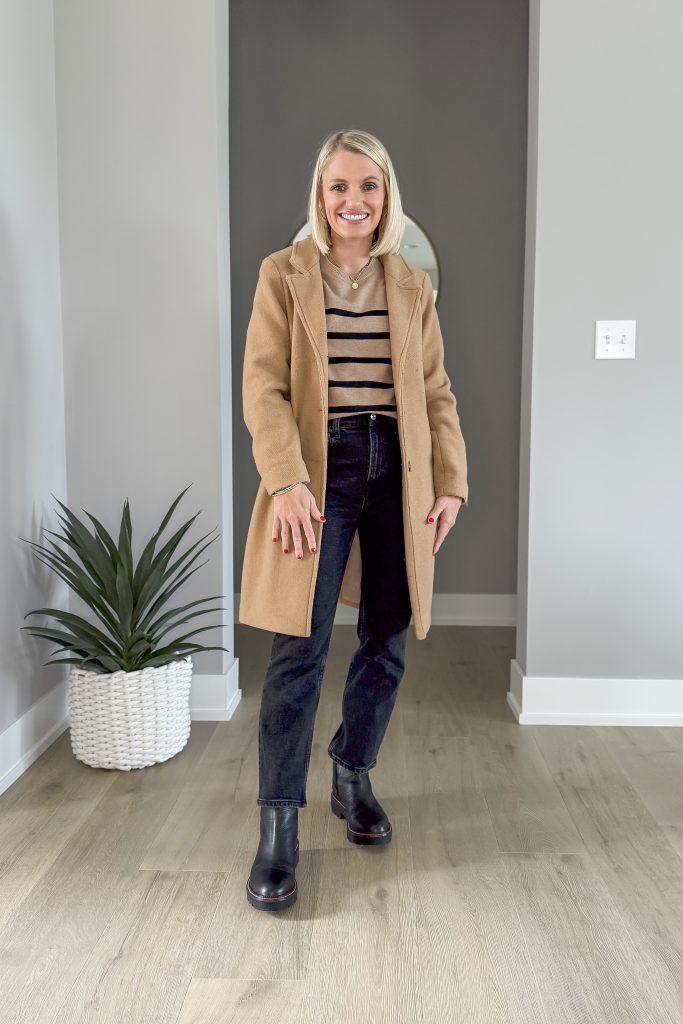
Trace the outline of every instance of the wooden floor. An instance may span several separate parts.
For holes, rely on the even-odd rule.
[[[73,759],[67,730],[0,799],[0,1021],[4,1024],[80,1024],[86,1022],[140,1024],[372,1024],[420,1022],[478,1024],[681,1024],[683,1014],[683,729],[518,726],[505,701],[515,632],[504,628],[433,627],[423,642],[410,635],[405,680],[371,781],[393,824],[393,842],[381,847],[354,847],[329,806],[331,763],[325,749],[339,722],[341,692],[356,638],[354,626],[335,626],[319,707],[307,786],[308,806],[300,811],[299,902],[279,915],[257,911],[246,903],[245,885],[259,835],[257,726],[261,685],[272,634],[239,625],[237,644],[244,698],[230,723],[194,723],[187,748],[167,763],[131,773],[92,769]]]

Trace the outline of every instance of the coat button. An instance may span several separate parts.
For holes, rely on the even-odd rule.
[[[370,413],[370,417],[372,420],[376,419],[376,413],[372,412]]]

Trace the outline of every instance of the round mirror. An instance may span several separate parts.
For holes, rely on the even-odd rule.
[[[427,272],[431,280],[436,303],[438,297],[440,276],[438,258],[435,250],[425,230],[412,218],[405,213],[405,226],[400,251],[407,261],[417,266]],[[310,234],[307,222],[300,229],[291,241],[290,245]]]

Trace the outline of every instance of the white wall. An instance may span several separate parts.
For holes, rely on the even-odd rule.
[[[58,226],[54,54],[52,4],[41,0],[6,0],[0,7],[0,438],[0,735],[66,676],[64,666],[43,667],[52,647],[20,630],[20,626],[44,624],[40,617],[23,618],[29,610],[66,602],[65,586],[19,538],[46,543],[42,527],[55,529],[53,492],[61,501],[66,501],[66,476]],[[4,772],[0,755],[0,787]]]
[[[683,717],[683,539],[679,523],[683,494],[680,442],[683,432],[683,352],[680,307],[681,241],[683,234],[683,137],[680,132],[683,67],[680,60],[683,10],[677,0],[662,0],[655,15],[645,0],[625,6],[617,0],[600,3],[535,0],[531,5],[529,183],[522,451],[520,490],[519,629],[515,686],[519,703],[532,713],[552,709],[578,712],[582,711],[634,720],[667,713]],[[636,361],[594,360],[594,322],[598,319],[637,320]]]
[[[185,584],[174,605],[224,593],[226,611],[194,622],[189,629],[224,620],[228,628],[199,634],[195,639],[206,645],[224,644],[232,653],[210,652],[193,656],[196,673],[220,676],[234,669],[229,380],[229,263],[226,259],[227,161],[227,1],[206,0],[171,7],[163,0],[102,0],[59,0],[55,12],[60,229],[63,300],[66,419],[69,494],[73,505],[101,515],[106,526],[117,530],[124,498],[130,498],[136,556],[182,488],[193,484],[173,515],[172,528],[202,511],[181,545],[182,552],[216,527],[222,534],[201,556],[206,564]]]

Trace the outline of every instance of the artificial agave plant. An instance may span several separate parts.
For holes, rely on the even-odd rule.
[[[170,564],[183,537],[197,516],[182,525],[155,555],[155,547],[177,504],[189,488],[185,488],[175,500],[134,566],[132,554],[132,530],[128,498],[124,504],[117,546],[102,524],[86,511],[95,528],[95,535],[57,498],[66,517],[58,516],[64,527],[64,535],[45,530],[72,547],[79,561],[51,540],[54,550],[20,537],[40,552],[38,559],[50,566],[91,609],[103,625],[102,629],[78,615],[55,608],[40,608],[26,614],[52,616],[64,628],[20,627],[33,634],[61,644],[55,652],[70,651],[77,656],[53,659],[44,664],[73,664],[100,673],[160,666],[198,651],[227,650],[223,647],[206,647],[187,639],[216,626],[205,626],[162,643],[168,633],[197,616],[224,609],[220,607],[187,612],[191,608],[224,596],[205,598],[162,612],[170,597],[201,565],[187,571],[204,548],[188,558],[208,533]]]

